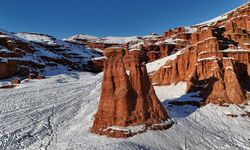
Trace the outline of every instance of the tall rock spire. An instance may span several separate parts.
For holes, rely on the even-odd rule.
[[[168,128],[170,125],[164,125],[160,126],[159,124],[164,122],[168,119],[168,115],[158,99],[152,86],[149,78],[147,72],[146,67],[142,60],[143,60],[143,53],[139,50],[127,51],[125,56],[125,49],[115,48],[109,48],[104,51],[105,55],[108,59],[105,63],[104,75],[102,87],[102,91],[99,105],[92,128],[91,127],[91,132],[103,135],[114,137],[128,137],[138,133],[139,132],[144,132],[147,128],[157,129],[161,129]],[[143,126],[143,128],[138,131],[131,132],[127,130],[121,130],[123,129],[136,126]]]

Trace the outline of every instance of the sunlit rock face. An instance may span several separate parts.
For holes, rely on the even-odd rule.
[[[150,128],[155,129],[166,129],[171,125],[160,125],[158,124],[163,123],[169,118],[163,107],[158,99],[152,86],[149,78],[147,72],[145,64],[143,62],[143,52],[139,50],[127,51],[121,48],[110,48],[105,50],[105,55],[108,59],[105,61],[104,70],[104,74],[102,86],[102,91],[99,105],[97,113],[95,115],[95,119],[92,127],[90,132],[96,133],[101,135],[105,135],[113,137],[128,137],[144,131]],[[113,126],[122,127],[140,126],[141,125],[145,125],[145,128],[137,132],[128,132],[112,128]]]
[[[201,91],[200,95],[204,98],[207,103],[214,103],[219,104],[228,103],[239,104],[246,103],[247,92],[250,88],[249,80],[250,81],[249,59],[250,49],[250,19],[249,15],[250,9],[249,3],[224,16],[224,17],[217,21],[202,24],[194,26],[197,30],[191,34],[191,38],[187,38],[189,44],[184,48],[182,49],[182,53],[174,60],[169,61],[157,71],[153,73],[150,77],[153,83],[161,85],[166,85],[175,84],[181,81],[188,81],[188,87],[187,92]],[[165,38],[169,37],[183,30],[180,28],[177,30],[165,33]]]

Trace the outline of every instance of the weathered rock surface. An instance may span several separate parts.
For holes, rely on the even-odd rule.
[[[218,104],[229,103],[239,104],[246,103],[246,91],[249,91],[250,87],[249,81],[250,79],[249,62],[250,51],[249,47],[250,43],[250,35],[249,37],[250,29],[250,20],[249,13],[250,8],[248,3],[227,15],[227,19],[221,20],[214,23],[200,25],[196,26],[197,30],[191,34],[191,38],[187,38],[189,44],[181,50],[184,51],[174,60],[169,61],[157,71],[152,74],[151,77],[152,82],[157,84],[164,85],[176,84],[181,81],[186,81],[188,84],[187,92],[200,91],[200,95],[205,99],[207,103],[214,103]],[[164,36],[169,38],[179,32],[184,32],[183,28],[178,28],[175,30],[170,32],[166,32]]]
[[[17,71],[17,67],[15,66],[18,65],[14,62],[0,62],[0,79],[2,79],[10,77],[16,75]]]
[[[13,80],[12,79],[11,84],[20,84],[21,82],[22,81],[18,78]]]
[[[162,123],[168,119],[168,116],[156,95],[149,79],[145,65],[143,62],[143,52],[138,50],[139,51],[131,51],[126,53],[124,49],[115,49],[109,48],[104,51],[105,56],[108,58],[105,62],[104,68],[104,76],[103,80],[101,97],[97,113],[95,115],[95,119],[92,127],[90,132],[96,133],[101,135],[105,135],[113,137],[124,137],[133,136],[137,132],[125,132],[112,129],[112,127],[125,127],[143,125],[143,123],[146,127],[150,127]],[[163,129],[166,128],[166,125],[161,128]]]
[[[90,69],[90,71],[97,73],[102,72],[104,69],[104,64],[106,60],[106,57],[101,57],[97,58],[94,58],[89,61],[88,65]]]

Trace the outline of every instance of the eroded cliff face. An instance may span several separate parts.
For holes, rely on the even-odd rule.
[[[108,58],[105,62],[104,68],[104,74],[102,87],[102,91],[100,101],[97,113],[95,115],[95,119],[92,127],[90,132],[96,133],[101,135],[105,135],[113,137],[127,137],[135,135],[139,132],[143,132],[147,129],[164,129],[169,127],[171,125],[157,125],[163,123],[168,119],[168,116],[160,102],[157,97],[149,79],[145,65],[143,62],[143,55],[142,51],[137,50],[124,52],[126,51],[121,48],[109,48],[104,51],[105,56]],[[138,126],[141,125],[145,125],[146,128],[137,132],[130,132],[117,129],[115,127],[129,127]]]
[[[220,20],[209,24],[197,25],[197,31],[191,34],[191,38],[187,39],[189,44],[184,48],[182,49],[182,53],[174,60],[169,61],[157,71],[151,75],[151,79],[154,84],[166,85],[175,84],[181,81],[188,81],[188,87],[187,92],[200,91],[200,95],[205,99],[207,103],[214,103],[219,104],[228,103],[241,104],[246,102],[246,98],[247,96],[246,91],[248,91],[250,87],[249,82],[250,76],[249,72],[250,36],[249,37],[250,29],[250,8],[248,3],[227,15],[227,16],[224,20]],[[168,33],[164,36],[170,36]]]
[[[193,73],[190,76],[188,82],[187,92],[200,91],[200,95],[205,99],[207,103],[223,104],[226,103],[241,104],[246,102],[246,93],[239,81],[239,75],[237,74],[235,62],[233,58],[220,57],[215,57],[212,59],[202,60],[198,60],[198,61],[195,68]]]

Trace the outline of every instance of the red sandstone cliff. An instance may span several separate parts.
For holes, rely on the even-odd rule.
[[[197,90],[201,91],[201,96],[205,99],[207,103],[217,103],[215,104],[228,103],[241,104],[246,102],[246,93],[250,88],[249,84],[250,74],[249,70],[250,64],[249,65],[250,43],[250,7],[249,3],[226,15],[223,20],[221,20],[207,24],[196,25],[197,31],[191,34],[191,38],[186,39],[190,42],[186,47],[182,49],[182,53],[175,60],[169,61],[151,76],[152,82],[162,85],[176,84],[181,81],[188,81],[188,87],[187,91],[190,92]],[[165,33],[165,38],[177,33],[180,29],[179,29],[174,32],[169,32]]]

